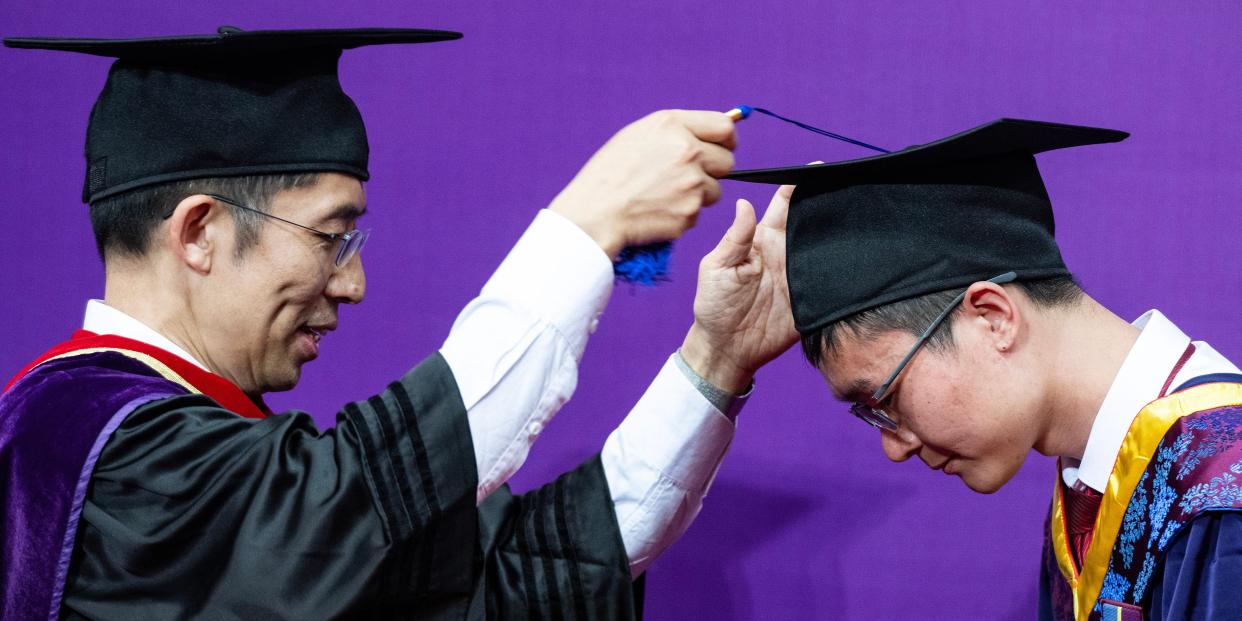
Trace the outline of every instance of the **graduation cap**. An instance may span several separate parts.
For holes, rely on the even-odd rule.
[[[337,71],[341,51],[370,45],[443,41],[461,38],[461,33],[418,29],[243,30],[225,26],[215,34],[119,40],[46,38],[5,38],[7,47],[64,51],[116,58],[89,119],[86,147],[87,171],[82,200],[92,202],[132,189],[153,184],[204,177],[334,171],[368,180],[367,162],[369,152],[364,125],[355,104],[341,89]]]
[[[926,294],[958,288],[1013,270],[1021,281],[1069,275],[1055,241],[1053,212],[1033,155],[1050,150],[1124,140],[1129,133],[1115,130],[1025,120],[1001,119],[937,141],[863,159],[805,166],[737,171],[726,178],[749,182],[798,185],[791,201],[787,230],[787,275],[796,328],[804,335],[863,311]]]

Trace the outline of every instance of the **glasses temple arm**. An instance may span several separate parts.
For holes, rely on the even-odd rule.
[[[938,327],[957,307],[965,298],[970,288],[957,295],[954,299],[921,334],[914,345],[896,367],[894,373],[877,389],[872,398],[878,402],[900,373],[925,342]],[[996,284],[1003,284],[1016,280],[1016,272],[1010,271],[992,278],[987,281]]]

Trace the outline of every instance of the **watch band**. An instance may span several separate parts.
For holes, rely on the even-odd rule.
[[[737,395],[732,394],[716,386],[701,376],[692,369],[678,350],[673,354],[678,367],[697,390],[719,411],[731,420],[735,419],[747,399],[753,392],[755,384],[753,378],[744,393]]]

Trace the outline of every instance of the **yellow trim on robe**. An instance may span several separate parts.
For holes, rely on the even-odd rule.
[[[202,394],[199,390],[162,362],[151,356],[140,352],[118,348],[100,347],[75,350],[49,358],[40,363],[40,366],[49,361],[89,354],[104,352],[112,352],[122,354],[148,366],[165,378],[185,388],[193,394]]]
[[[1075,618],[1079,621],[1087,621],[1101,590],[1115,542],[1131,497],[1164,435],[1179,418],[1205,410],[1234,405],[1242,405],[1242,383],[1213,383],[1199,386],[1150,402],[1135,418],[1124,440],[1108,482],[1095,522],[1092,541],[1086,552],[1081,571],[1075,571],[1068,545],[1068,537],[1065,528],[1060,487],[1060,469],[1058,464],[1057,480],[1058,484],[1053,496],[1053,518],[1050,525],[1052,543],[1058,564],[1074,594]]]
[[[1054,486],[1052,512],[1051,520],[1049,524],[1054,554],[1063,577],[1072,587],[1076,587],[1078,579],[1078,571],[1074,564],[1070,553],[1064,505],[1063,488],[1059,475]],[[1063,469],[1061,460],[1057,459],[1057,469],[1058,475]]]

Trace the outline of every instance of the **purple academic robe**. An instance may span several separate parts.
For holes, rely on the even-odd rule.
[[[0,484],[0,507],[6,517],[0,540],[5,570],[0,573],[3,601],[0,617],[8,619],[57,618],[79,517],[92,472],[105,442],[124,418],[144,404],[167,397],[187,394],[187,389],[167,379],[148,366],[117,353],[103,352],[47,361],[15,382],[0,399],[0,464],[5,475]],[[23,411],[40,414],[22,416]]]
[[[1131,621],[1166,619],[1242,619],[1242,504],[1242,389],[1242,375],[1196,377],[1165,399],[1157,400],[1140,414],[1127,436],[1127,446],[1141,446],[1140,435],[1147,431],[1155,442],[1153,450],[1135,452],[1123,447],[1109,487],[1116,505],[1112,520],[1098,517],[1096,536],[1091,545],[1113,543],[1107,553],[1087,553],[1082,567],[1069,567],[1065,550],[1055,542],[1056,529],[1061,527],[1055,505],[1045,535],[1041,580],[1040,619],[1063,621],[1075,620],[1075,592],[1066,574],[1079,578],[1092,573],[1100,577],[1094,593],[1080,593],[1080,619]],[[1147,416],[1152,408],[1165,410],[1167,429],[1161,434],[1157,416]],[[1101,542],[1101,525],[1112,524],[1105,541]],[[1118,493],[1133,488],[1124,499]]]

